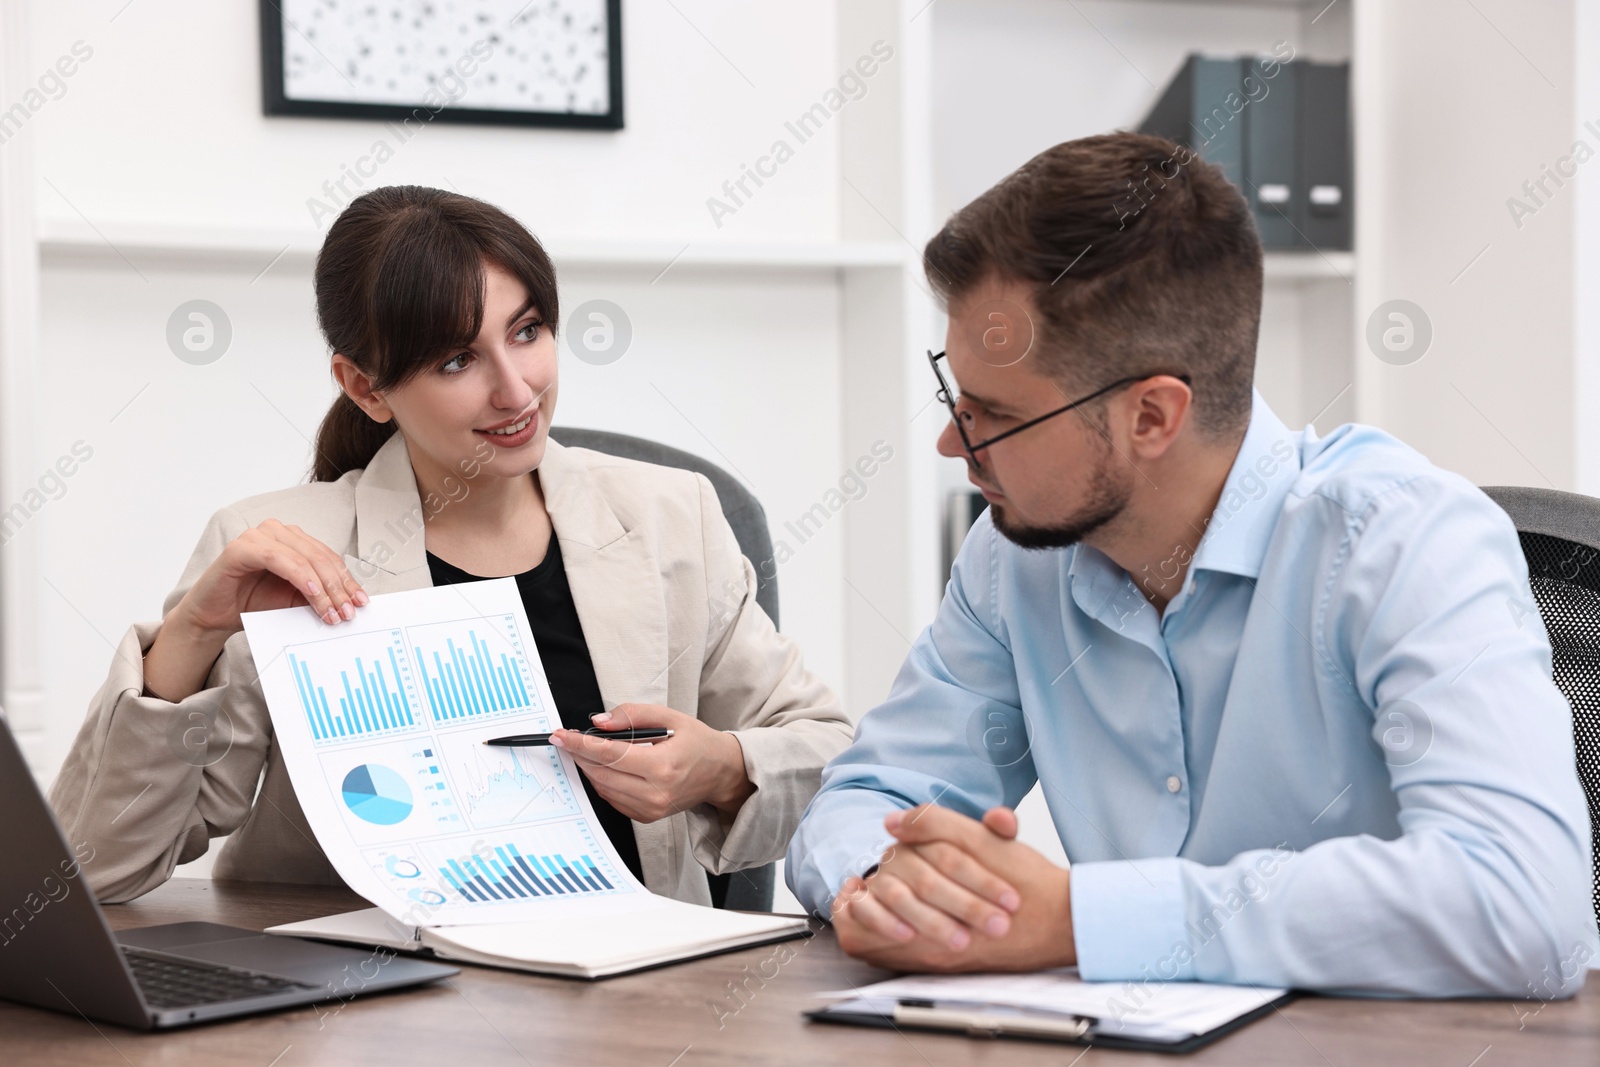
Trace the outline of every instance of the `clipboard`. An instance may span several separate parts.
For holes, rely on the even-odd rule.
[[[975,1038],[1005,1038],[1182,1055],[1198,1050],[1280,1008],[1297,996],[1292,990],[1203,1033],[1166,1040],[1121,1035],[1100,1029],[1100,1020],[1087,1016],[1002,1011],[984,1007],[965,1008],[912,999],[898,1000],[892,1015],[875,1012],[839,1010],[842,1005],[834,1004],[801,1013],[813,1022],[962,1034]]]

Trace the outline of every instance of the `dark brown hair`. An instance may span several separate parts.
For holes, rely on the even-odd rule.
[[[375,189],[354,199],[331,225],[315,264],[314,285],[319,326],[332,352],[344,354],[373,379],[374,389],[394,389],[476,338],[484,316],[484,262],[496,264],[521,281],[552,334],[560,321],[554,267],[539,241],[509,214],[485,202],[459,194],[418,186],[389,186]],[[317,429],[312,481],[331,481],[367,464],[396,429],[394,422],[377,423],[342,391]]]
[[[1186,148],[1157,137],[1121,132],[1062,143],[1040,154],[953,215],[923,251],[927,277],[946,304],[990,280],[1027,282],[1042,324],[1035,327],[1034,349],[1045,371],[1085,393],[1130,374],[1187,373],[1192,380],[1197,428],[1210,437],[1232,436],[1248,424],[1262,293],[1262,247],[1245,197],[1217,168]]]

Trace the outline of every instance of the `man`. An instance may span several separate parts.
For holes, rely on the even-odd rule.
[[[1191,979],[1399,995],[1570,996],[1595,953],[1589,820],[1576,774],[1570,709],[1551,681],[1551,656],[1512,523],[1482,492],[1379,430],[1348,424],[1324,438],[1287,429],[1252,388],[1262,285],[1262,252],[1245,200],[1216,168],[1166,140],[1117,133],[1062,144],[1043,153],[955,215],[924,251],[927,274],[950,313],[945,353],[932,359],[952,418],[938,449],[963,458],[990,506],[962,547],[936,620],[917,639],[887,700],[864,717],[853,745],[830,763],[788,852],[788,883],[809,909],[828,909],[846,952],[900,970],[1024,970],[1075,964],[1089,980]],[[1014,807],[1038,780],[1072,867],[1063,870],[1017,840]]]

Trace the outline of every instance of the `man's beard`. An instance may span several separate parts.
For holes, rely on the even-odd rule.
[[[1006,538],[1020,547],[1031,549],[1049,549],[1067,547],[1080,542],[1118,516],[1126,506],[1132,490],[1131,480],[1119,481],[1113,473],[1108,448],[1097,458],[1087,491],[1087,498],[1079,509],[1064,521],[1044,526],[1027,525],[1011,522],[1003,504],[990,505],[990,515],[995,528]]]

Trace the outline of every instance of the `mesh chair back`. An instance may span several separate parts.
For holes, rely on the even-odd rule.
[[[552,427],[550,435],[563,446],[582,447],[612,455],[696,472],[705,475],[715,488],[723,512],[734,532],[742,554],[757,568],[757,602],[772,620],[775,627],[779,624],[778,590],[775,569],[770,565],[773,549],[764,509],[752,492],[722,468],[688,452],[629,435],[590,429]],[[708,875],[713,905],[736,910],[770,912],[773,906],[776,880],[775,863],[732,873]]]
[[[1508,513],[1516,526],[1528,566],[1532,591],[1552,645],[1554,681],[1571,706],[1579,777],[1588,800],[1595,868],[1592,896],[1596,914],[1600,919],[1600,500],[1583,495],[1526,487],[1485,487],[1484,491]]]

